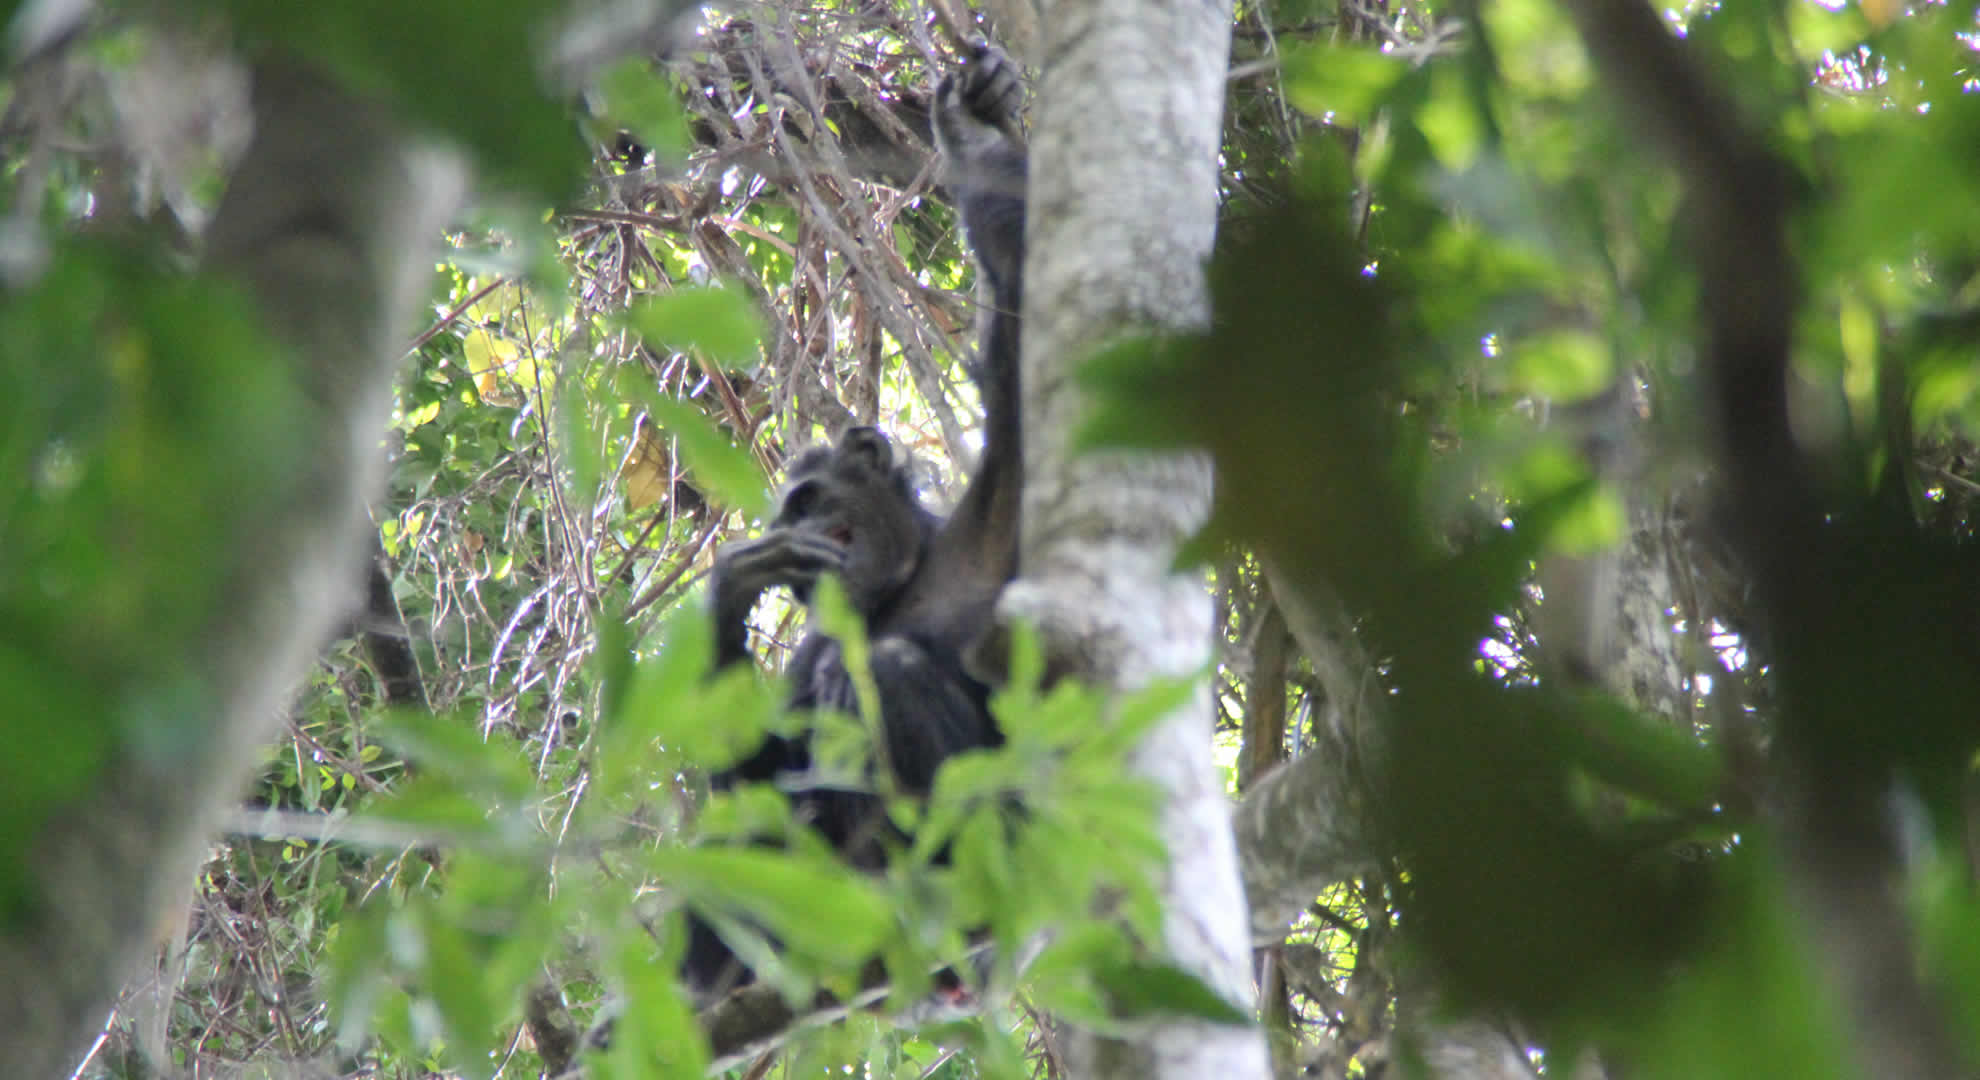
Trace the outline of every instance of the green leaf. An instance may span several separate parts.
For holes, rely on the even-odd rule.
[[[1127,696],[1078,748],[1076,756],[1116,762],[1124,759],[1156,725],[1191,704],[1204,684],[1202,676],[1158,678]]]
[[[1691,810],[1711,805],[1725,788],[1725,762],[1718,752],[1663,720],[1644,716],[1620,701],[1606,695],[1558,692],[1563,696],[1545,703],[1537,701],[1521,710],[1542,723],[1565,757],[1608,785],[1671,810]]]
[[[34,704],[30,710],[17,705],[10,720],[0,722],[0,729],[26,738],[25,727],[35,725],[33,740],[16,744],[33,747],[33,752],[10,753],[0,768],[0,924],[38,892],[32,857],[33,842],[51,818],[74,804],[107,763],[112,741],[108,723],[86,721],[95,712],[83,681],[48,660],[0,642],[0,701]]]
[[[1172,964],[1130,962],[1098,965],[1093,973],[1095,982],[1109,1005],[1111,1015],[1116,1019],[1131,1020],[1164,1017],[1189,1018],[1236,1026],[1248,1026],[1251,1022],[1248,1011],[1234,1006],[1196,976]]]
[[[1130,962],[1129,943],[1117,928],[1098,920],[1085,920],[1060,930],[1034,960],[1026,975],[1037,1003],[1057,1014],[1098,1026],[1110,1020],[1106,999],[1093,976],[1101,967],[1119,967]]]
[[[969,816],[956,836],[952,852],[952,864],[958,879],[960,897],[977,908],[967,914],[986,919],[995,918],[1005,909],[1008,896],[1018,891],[1020,886],[1014,871],[1008,828],[1002,814],[993,809],[983,809]],[[1000,925],[1000,932],[1010,929]]]
[[[656,960],[645,935],[629,935],[617,952],[614,974],[626,1004],[614,1024],[604,1076],[680,1078],[690,1080],[706,1075],[708,1060],[707,1040],[671,974],[676,965],[673,955]]]
[[[1807,952],[1813,942],[1780,885],[1781,866],[1760,842],[1749,840],[1736,866],[1721,868],[1742,887],[1730,889],[1711,916],[1711,938],[1689,953],[1681,992],[1663,994],[1660,1010],[1647,1016],[1634,1009],[1615,1017],[1617,1045],[1629,1047],[1647,1066],[1644,1076],[1660,1080],[1738,1080],[1758,1076],[1790,1076],[1812,1080],[1838,1080],[1855,1072],[1845,1034],[1851,1029],[1832,993],[1833,980],[1821,976],[1819,963]]]
[[[330,951],[326,1000],[337,1029],[339,1045],[361,1045],[370,1033],[388,982],[379,959],[387,953],[386,931],[387,909],[381,905],[354,912],[338,921],[336,938]]]
[[[735,288],[702,287],[681,289],[643,301],[629,312],[629,323],[654,346],[681,350],[694,349],[725,369],[741,369],[758,361],[765,332],[761,316],[742,290]]]
[[[1286,95],[1299,109],[1315,117],[1332,117],[1335,123],[1356,127],[1367,122],[1390,89],[1408,72],[1404,61],[1369,48],[1324,46],[1304,49],[1288,49],[1284,73]]]
[[[1416,123],[1441,165],[1454,173],[1466,171],[1476,160],[1483,148],[1487,133],[1487,125],[1476,102],[1472,100],[1459,70],[1454,66],[1449,68],[1440,67],[1433,77],[1434,94],[1415,112]]]
[[[1594,76],[1581,42],[1569,24],[1559,17],[1558,9],[1542,0],[1503,0],[1480,11],[1498,56],[1518,58],[1518,62],[1499,66],[1493,72],[1511,86],[1527,94],[1570,96],[1583,94]]]
[[[517,804],[527,799],[535,789],[526,764],[510,748],[483,740],[468,715],[437,715],[415,711],[397,711],[378,720],[375,733],[379,739],[421,768],[442,776],[466,791],[479,793]]]
[[[935,778],[934,789],[928,801],[926,817],[914,832],[913,860],[927,863],[950,840],[965,819],[976,815],[983,807],[998,805],[1023,788],[1027,780],[1037,780],[1037,769],[1027,769],[1028,763],[1013,752],[994,752],[978,750],[964,753],[944,761]]]
[[[359,815],[364,819],[404,826],[437,839],[443,837],[456,842],[474,838],[493,839],[495,834],[484,799],[464,791],[457,780],[443,776],[415,775],[397,786],[389,796],[366,804]]]
[[[1597,335],[1583,331],[1561,330],[1532,337],[1514,343],[1510,350],[1516,377],[1521,387],[1561,403],[1582,400],[1601,392],[1612,384],[1614,368],[1609,345]]]
[[[1628,529],[1627,510],[1619,494],[1608,486],[1592,484],[1565,502],[1553,522],[1547,539],[1551,549],[1570,554],[1583,554],[1608,550],[1620,543]]]
[[[555,389],[556,403],[554,422],[559,446],[563,447],[571,472],[573,491],[596,492],[607,467],[600,449],[605,440],[594,419],[587,394],[581,380],[560,380]]]
[[[749,915],[794,949],[835,966],[853,967],[875,954],[892,926],[891,906],[877,885],[844,865],[794,853],[754,848],[704,847],[660,850],[648,856],[648,865],[655,874],[698,906]]]
[[[599,81],[608,121],[630,131],[645,145],[655,150],[660,160],[679,159],[689,147],[689,134],[679,95],[650,61],[642,58],[621,61],[606,72]]]
[[[881,714],[879,692],[872,675],[865,619],[851,604],[837,575],[828,575],[815,585],[811,598],[811,620],[817,631],[830,637],[838,644],[842,663],[854,684],[861,717],[868,725],[877,725]],[[869,727],[867,734],[877,736],[877,727]]]
[[[1190,444],[1200,433],[1175,422],[1185,414],[1183,389],[1195,375],[1198,343],[1189,339],[1176,340],[1132,338],[1110,343],[1088,357],[1078,370],[1078,380],[1095,393],[1096,405],[1079,431],[1075,444],[1079,448],[1170,449]]]
[[[421,927],[424,943],[425,968],[421,973],[422,983],[437,1007],[450,1059],[466,1075],[481,1080],[492,1075],[498,1007],[489,995],[476,950],[465,933],[431,909],[427,909]]]
[[[392,0],[344,0],[338,3],[267,3],[262,0],[223,0],[218,4],[247,36],[281,44],[289,55],[326,66],[352,86],[389,95],[393,104],[426,127],[459,140],[476,153],[489,177],[538,198],[556,200],[575,188],[586,164],[567,109],[551,97],[535,74],[545,59],[538,46],[547,28],[568,12],[555,0],[431,0],[409,5]]]
[[[752,456],[739,447],[708,418],[689,402],[661,396],[655,393],[643,401],[660,430],[677,440],[680,454],[697,483],[718,506],[740,510],[748,517],[760,518],[770,506],[766,477]]]
[[[1523,452],[1502,462],[1495,478],[1510,495],[1527,504],[1557,498],[1565,492],[1586,490],[1594,485],[1595,479],[1587,461],[1561,440],[1547,439],[1528,444]],[[1523,527],[1531,524],[1531,514],[1524,514],[1519,521]]]

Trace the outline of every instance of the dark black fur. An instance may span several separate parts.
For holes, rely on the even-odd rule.
[[[962,654],[991,626],[997,596],[1016,571],[1021,467],[1018,384],[1025,166],[1023,150],[1003,134],[1021,103],[1022,89],[1014,64],[986,45],[936,90],[935,130],[950,171],[950,184],[978,263],[987,311],[974,375],[986,404],[985,443],[981,464],[953,513],[945,520],[924,508],[913,493],[908,469],[884,435],[869,427],[852,428],[830,448],[816,448],[792,462],[778,514],[762,538],[725,547],[717,556],[712,586],[720,668],[750,660],[746,620],[763,590],[786,585],[804,602],[821,573],[837,573],[866,626],[881,715],[882,754],[899,792],[928,794],[939,766],[953,755],[1002,743],[987,707],[989,688],[965,671]],[[822,786],[806,775],[814,765],[809,732],[769,736],[755,753],[712,779],[718,790],[749,782],[779,782],[795,812],[856,866],[879,870],[897,836],[875,792]],[[788,666],[793,710],[829,708],[857,713],[856,695],[837,642],[814,631],[801,640]],[[693,918],[683,977],[703,997],[748,982],[750,974],[709,925]]]

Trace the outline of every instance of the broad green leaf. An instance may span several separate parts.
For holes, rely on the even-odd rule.
[[[630,324],[655,347],[697,350],[715,363],[731,370],[744,368],[758,361],[765,333],[762,318],[742,290],[734,288],[700,287],[681,289],[643,301],[629,312]]]
[[[1439,72],[1433,79],[1434,93],[1430,100],[1415,111],[1416,123],[1442,166],[1453,173],[1462,173],[1476,161],[1483,146],[1486,130],[1478,104],[1471,100],[1457,68]]]
[[[1588,485],[1593,479],[1587,462],[1570,448],[1558,441],[1549,440],[1529,444],[1524,452],[1504,462],[1498,480],[1512,496],[1529,502],[1557,495],[1561,492]]]
[[[793,948],[837,966],[854,966],[876,953],[892,925],[891,906],[876,884],[848,868],[786,853],[758,848],[702,847],[658,850],[647,856],[648,866],[660,879],[698,906],[748,914]]]
[[[1156,679],[1129,695],[1110,710],[1111,714],[1077,747],[1076,756],[1120,762],[1162,721],[1188,706],[1196,699],[1203,684],[1202,677],[1172,677]]]
[[[1858,295],[1846,295],[1840,299],[1839,336],[1845,360],[1843,390],[1853,409],[1866,416],[1874,414],[1878,359],[1878,335],[1877,316],[1865,299]]]
[[[1314,117],[1331,118],[1337,123],[1353,126],[1367,123],[1389,90],[1408,72],[1404,61],[1369,48],[1328,46],[1288,50],[1284,74],[1287,97],[1298,107]]]
[[[641,58],[624,60],[610,68],[600,80],[607,118],[613,123],[630,131],[644,144],[657,152],[660,160],[677,160],[689,149],[689,133],[678,93],[651,61]]]
[[[1851,1030],[1831,991],[1834,981],[1821,975],[1823,961],[1808,951],[1816,945],[1778,883],[1779,865],[1752,843],[1740,855],[1746,866],[1724,868],[1744,887],[1728,889],[1712,919],[1711,940],[1691,952],[1682,981],[1663,995],[1657,1013],[1613,1017],[1615,1042],[1642,1056],[1646,1077],[1673,1080],[1743,1080],[1757,1076],[1791,1076],[1813,1080],[1838,1080],[1856,1074],[1845,1033]]]
[[[995,807],[1013,800],[1029,784],[1036,784],[1041,778],[1037,766],[1011,750],[996,752],[976,750],[946,760],[936,776],[934,790],[928,801],[926,817],[914,833],[913,860],[927,862],[948,842],[965,819],[977,817],[987,807]]]
[[[386,974],[379,962],[386,949],[386,921],[390,917],[385,907],[381,905],[355,911],[338,922],[336,939],[330,948],[325,999],[341,1045],[360,1045],[369,1034],[387,986]]]
[[[528,798],[534,788],[524,761],[518,758],[511,748],[481,739],[472,720],[461,715],[445,716],[401,710],[378,720],[375,730],[377,737],[421,768],[439,775],[466,790],[500,799],[513,805]]]
[[[1518,60],[1500,65],[1496,73],[1513,87],[1528,93],[1571,97],[1585,92],[1595,75],[1573,27],[1558,16],[1559,9],[1543,0],[1496,0],[1482,7],[1483,22],[1498,56]]]
[[[655,742],[680,752],[693,761],[715,765],[731,759],[743,744],[754,745],[762,730],[762,723],[735,723],[735,711],[709,707],[718,685],[725,700],[741,704],[738,688],[754,685],[753,671],[740,666],[708,683],[713,661],[713,626],[707,613],[694,605],[682,605],[669,612],[661,627],[656,646],[640,662],[628,665],[623,675],[627,686],[607,716],[609,722],[600,763],[608,790],[617,790],[645,774]]]
[[[1252,1022],[1248,1010],[1234,1006],[1196,976],[1172,964],[1137,963],[1101,964],[1094,972],[1095,981],[1116,1020],[1135,1020],[1163,1016],[1204,1020],[1224,1025],[1247,1026]]]
[[[955,839],[952,852],[953,865],[965,904],[975,904],[974,916],[988,920],[998,918],[1012,894],[1022,895],[1023,889],[1014,872],[1007,822],[996,809],[981,809],[967,818]],[[997,927],[1006,933],[1012,928],[1008,924]]]
[[[1667,722],[1642,715],[1610,696],[1566,694],[1558,701],[1569,708],[1538,703],[1522,711],[1540,720],[1565,757],[1617,789],[1671,810],[1692,810],[1710,805],[1725,788],[1725,764],[1718,752]]]
[[[432,130],[457,139],[476,152],[488,176],[537,198],[556,199],[575,189],[586,161],[566,108],[552,98],[535,73],[543,69],[542,36],[567,9],[551,0],[432,0],[410,5],[387,0],[350,0],[321,4],[272,4],[257,0],[208,1],[226,12],[249,37],[282,44],[288,56],[309,58],[358,88],[388,95],[393,104]]]
[[[556,388],[556,407],[554,422],[558,443],[565,451],[575,491],[589,492],[597,491],[606,468],[602,444],[605,440],[590,408],[584,386],[579,380],[564,380]]]
[[[664,434],[676,440],[680,454],[694,478],[717,506],[741,510],[747,518],[761,517],[769,505],[765,475],[752,456],[732,442],[710,419],[689,403],[654,394],[643,402]]]
[[[494,1038],[498,1006],[490,997],[477,952],[465,933],[429,908],[422,922],[425,966],[421,973],[423,986],[436,1005],[450,1060],[469,1077],[482,1080],[492,1075],[494,1063],[491,1056],[497,1048]]]
[[[1628,530],[1628,512],[1620,495],[1606,485],[1590,485],[1587,489],[1561,507],[1547,536],[1550,549],[1572,555],[1592,553],[1612,549],[1623,540]]]
[[[864,617],[854,609],[836,575],[827,575],[814,586],[811,598],[811,621],[817,631],[829,636],[838,644],[842,663],[853,681],[862,719],[868,727],[868,734],[877,737],[881,714],[879,691],[871,673],[869,648]]]
[[[789,803],[783,794],[766,785],[742,785],[733,789],[712,794],[704,806],[696,824],[700,836],[705,839],[726,839],[749,843],[764,837],[783,837],[792,831],[793,820]]]
[[[671,974],[674,956],[655,957],[644,934],[629,935],[618,951],[614,968],[615,980],[623,990],[625,1006],[614,1023],[612,1042],[599,1076],[654,1077],[696,1080],[707,1073],[707,1040]]]
[[[1596,334],[1572,330],[1560,330],[1539,335],[1516,342],[1510,349],[1520,387],[1560,403],[1574,402],[1590,397],[1609,387],[1614,379],[1614,367],[1609,345]]]

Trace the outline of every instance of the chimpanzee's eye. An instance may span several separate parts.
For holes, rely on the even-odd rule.
[[[785,496],[779,518],[787,522],[800,520],[809,516],[816,510],[820,492],[819,484],[807,480],[792,488]]]

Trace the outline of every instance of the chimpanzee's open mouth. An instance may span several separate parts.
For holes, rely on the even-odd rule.
[[[853,539],[853,529],[847,524],[838,524],[825,530],[825,536],[842,546],[849,547]]]

